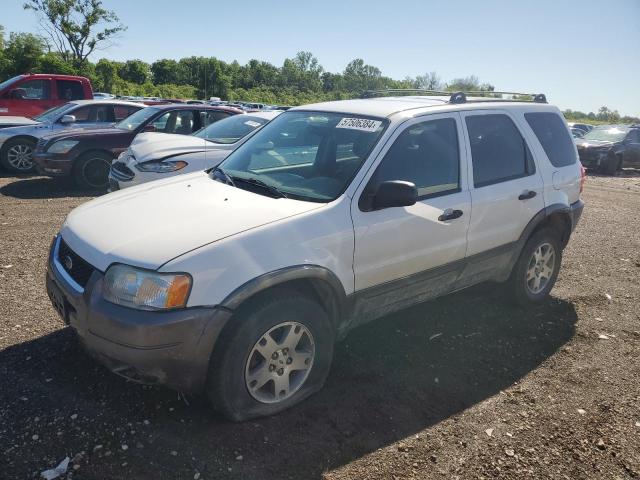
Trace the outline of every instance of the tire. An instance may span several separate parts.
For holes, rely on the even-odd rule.
[[[606,159],[604,163],[600,166],[600,170],[603,174],[615,176],[621,167],[621,159],[617,155],[613,154],[609,154]]]
[[[322,388],[329,371],[332,359],[335,338],[327,315],[319,304],[293,290],[281,290],[275,293],[251,301],[230,320],[231,328],[224,331],[211,358],[206,392],[215,410],[232,421],[243,421],[254,418],[276,414],[297,404]],[[287,339],[299,337],[295,351],[286,351]],[[289,386],[289,392],[284,395],[276,390],[285,381]],[[289,364],[310,367],[305,370],[292,369]],[[278,358],[270,354],[275,348]],[[259,353],[258,348],[266,354]]]
[[[532,235],[526,243],[512,271],[508,284],[512,297],[516,303],[522,306],[527,306],[544,301],[554,286],[560,269],[562,258],[562,251],[560,239],[555,230],[548,228],[543,228]],[[544,257],[550,250],[553,255],[552,267],[549,260],[543,261]],[[536,257],[541,261],[536,264]]]
[[[108,175],[112,160],[111,156],[104,152],[94,151],[96,152],[88,152],[80,156],[76,161],[74,165],[72,175],[77,186],[83,189],[105,190],[108,186]]]
[[[0,155],[0,162],[7,171],[15,173],[27,173],[33,171],[34,167],[34,163],[32,159],[33,152],[35,151],[36,143],[33,139],[25,138],[15,138],[6,142]]]

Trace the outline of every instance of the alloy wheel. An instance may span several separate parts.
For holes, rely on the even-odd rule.
[[[553,275],[555,268],[556,257],[554,248],[550,243],[546,242],[541,244],[536,248],[531,257],[526,272],[526,286],[530,293],[536,295],[543,291],[549,283]]]
[[[283,322],[271,328],[260,337],[253,347],[247,359],[245,369],[245,381],[247,390],[253,398],[262,403],[276,403],[284,401],[292,396],[302,387],[312,368],[315,354],[315,345],[311,331],[301,323],[295,322]]]
[[[7,149],[7,162],[15,169],[23,171],[29,171],[33,166],[33,159],[32,161],[33,150],[31,146],[27,144],[16,144]]]

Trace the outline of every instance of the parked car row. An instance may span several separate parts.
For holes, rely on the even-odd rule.
[[[126,118],[145,107],[145,105],[131,102],[112,100],[76,100],[52,108],[30,120],[22,125],[0,129],[0,163],[6,170],[16,173],[23,173],[31,171],[34,167],[33,156],[38,141],[45,136],[50,136],[74,128],[106,128]]]

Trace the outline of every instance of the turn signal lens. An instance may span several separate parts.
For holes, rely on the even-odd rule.
[[[580,166],[581,170],[580,187],[579,193],[582,194],[584,187],[584,186],[586,179],[586,171],[585,167],[581,164]]]

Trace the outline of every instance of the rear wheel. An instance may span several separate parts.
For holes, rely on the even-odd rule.
[[[515,301],[524,306],[541,302],[545,299],[555,284],[560,268],[562,257],[562,250],[560,241],[556,232],[550,228],[542,228],[531,237],[525,245],[509,279],[509,284]]]
[[[75,163],[73,170],[73,175],[75,183],[80,187],[86,189],[106,189],[108,186],[108,177],[112,159],[109,155],[103,152],[88,152],[79,157]]]
[[[278,413],[300,402],[321,388],[328,374],[333,354],[334,339],[328,317],[320,305],[296,292],[281,293],[254,301],[243,308],[230,320],[232,324],[219,341],[211,360],[207,393],[215,409],[229,419],[239,421]]]
[[[6,170],[16,173],[26,173],[32,171],[34,166],[33,159],[33,153],[35,149],[35,143],[32,139],[24,138],[16,138],[8,141],[2,150],[0,157],[0,162]]]

